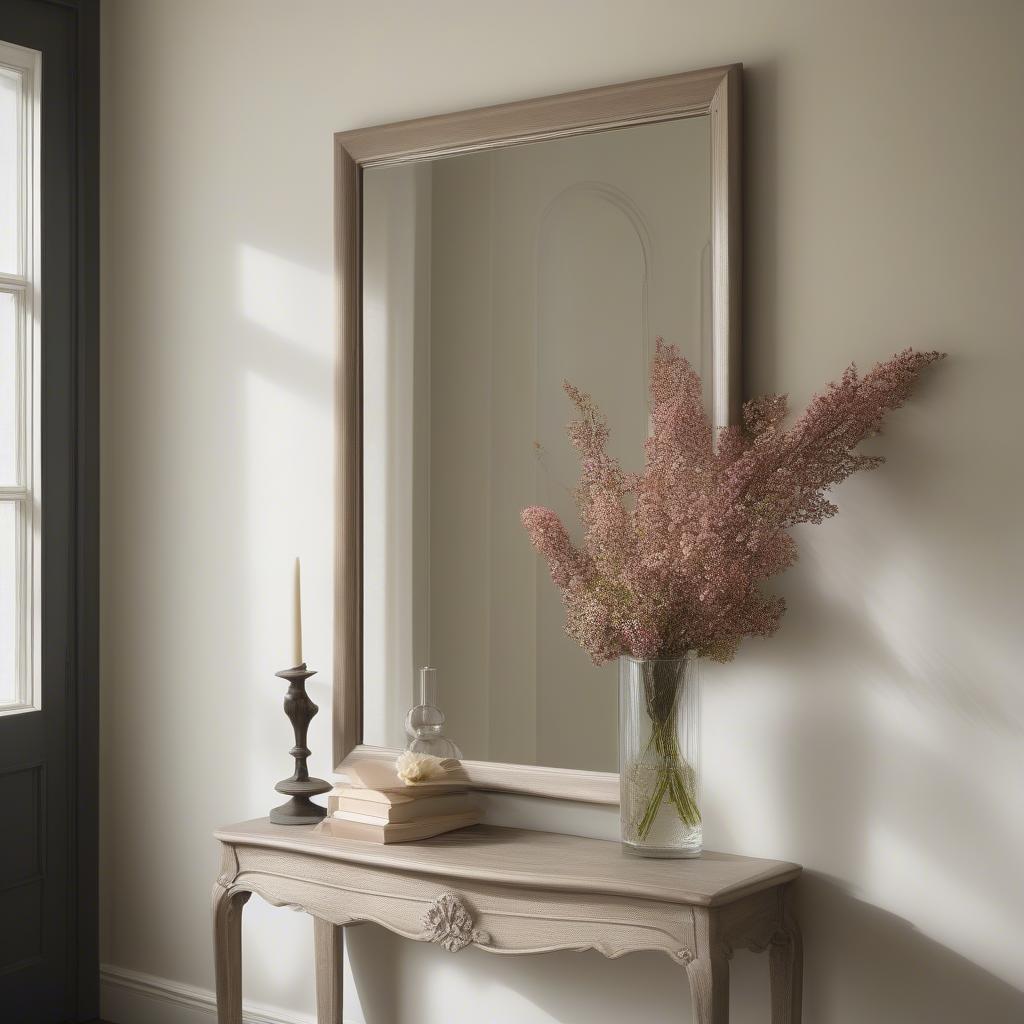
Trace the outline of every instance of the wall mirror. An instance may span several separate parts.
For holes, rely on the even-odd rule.
[[[339,580],[334,725],[335,761],[393,755],[405,742],[403,727],[419,666],[434,666],[448,734],[461,748],[476,786],[612,803],[617,801],[616,666],[597,667],[564,633],[561,601],[518,520],[522,507],[544,503],[575,524],[572,494],[579,468],[564,431],[572,411],[560,385],[566,378],[595,397],[610,420],[613,450],[628,468],[640,469],[648,421],[647,373],[657,335],[678,346],[704,377],[708,412],[719,426],[734,418],[739,390],[739,67],[732,66],[337,134],[336,139],[337,229],[342,340]]]

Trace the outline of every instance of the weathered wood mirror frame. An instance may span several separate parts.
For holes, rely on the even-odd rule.
[[[733,65],[356,130],[335,134],[335,222],[337,257],[338,309],[341,339],[338,388],[339,426],[338,504],[339,516],[336,568],[335,670],[332,716],[335,771],[344,772],[344,764],[365,758],[395,756],[398,752],[362,744],[362,362],[361,187],[364,168],[680,118],[709,116],[711,142],[712,334],[712,409],[716,427],[735,420],[740,400],[740,186],[741,66]],[[476,788],[608,804],[618,803],[618,774],[467,760],[466,768]]]

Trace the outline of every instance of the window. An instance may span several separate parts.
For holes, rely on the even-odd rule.
[[[40,707],[40,397],[39,392],[40,370],[40,132],[41,52],[0,41],[0,715]]]

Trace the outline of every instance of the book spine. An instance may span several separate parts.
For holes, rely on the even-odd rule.
[[[386,826],[391,824],[386,818],[355,812],[344,810],[334,810],[332,816],[336,819],[378,826]]]

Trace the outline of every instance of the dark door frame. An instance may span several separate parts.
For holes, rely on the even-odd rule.
[[[75,747],[68,769],[76,774],[68,788],[75,798],[70,822],[71,898],[69,989],[74,1020],[83,1021],[99,1016],[99,583],[100,512],[99,388],[100,0],[44,0],[61,4],[75,20],[77,76],[75,124],[76,237],[74,251],[76,325],[74,343],[75,375],[75,436],[73,441],[75,526],[73,540],[73,658],[69,668],[69,683],[74,693],[71,734]]]
[[[1,0],[0,39],[9,13],[12,32],[34,34],[36,24],[48,26],[40,37],[51,40],[44,52],[42,219],[44,389],[42,405],[44,503],[43,546],[43,664],[44,706],[62,709],[51,740],[59,750],[59,805],[44,812],[52,831],[56,885],[54,920],[63,919],[62,943],[51,976],[63,978],[62,990],[45,1012],[72,1023],[95,1019],[99,1012],[98,844],[99,776],[99,52],[100,0]],[[47,130],[47,80],[60,85]],[[46,494],[56,503],[48,542]],[[53,348],[48,348],[47,316],[56,329]]]
[[[70,655],[67,677],[69,693],[69,794],[73,797],[69,825],[68,1010],[75,1022],[99,1017],[99,349],[99,143],[100,111],[99,50],[100,0],[38,0],[62,7],[73,22],[75,75],[74,179],[75,183],[73,266],[74,270],[73,395],[72,438],[74,527],[71,539],[70,576],[72,614]]]

